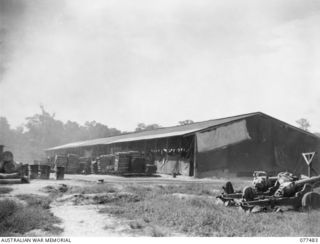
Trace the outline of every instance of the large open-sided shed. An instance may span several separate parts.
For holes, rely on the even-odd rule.
[[[320,150],[320,139],[313,134],[288,124],[263,113],[253,113],[195,123],[186,125],[169,127],[146,131],[123,134],[118,136],[71,143],[47,149],[46,151],[48,155],[73,153],[82,156],[96,157],[102,155],[124,151],[138,151],[144,154],[149,161],[156,164],[160,173],[170,173],[174,170],[178,170],[181,174],[199,177],[206,177],[229,174],[236,175],[249,175],[255,170],[263,170],[274,173],[287,170],[297,174],[307,174],[307,166],[300,153]],[[313,161],[313,167],[316,173],[320,172],[320,158],[316,155]]]

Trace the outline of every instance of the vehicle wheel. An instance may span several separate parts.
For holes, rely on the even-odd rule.
[[[251,201],[254,200],[254,191],[252,187],[245,187],[243,191],[242,197],[247,201]]]
[[[302,207],[305,209],[316,209],[320,208],[320,194],[313,192],[309,192],[305,194],[302,199]]]

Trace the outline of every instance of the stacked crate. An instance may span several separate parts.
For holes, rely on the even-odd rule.
[[[135,171],[134,167],[139,165],[139,170],[141,170],[142,161],[140,152],[134,151],[130,151],[126,152],[119,152],[115,154],[115,171],[119,173],[129,173]],[[132,158],[138,159],[137,160],[137,162],[132,165]]]
[[[130,167],[129,171],[133,173],[145,173],[146,167],[146,159],[142,156],[138,154],[134,154],[129,158],[131,158]]]
[[[67,157],[67,162],[66,173],[69,174],[75,174],[79,173],[80,169],[80,166],[79,159],[78,155],[74,154],[68,154]]]
[[[105,174],[110,173],[115,171],[115,156],[111,154],[107,155],[103,155],[99,156],[97,160],[98,160],[98,170],[100,174]]]
[[[127,153],[117,153],[115,159],[115,170],[120,173],[127,173],[129,171],[129,167],[130,159]]]
[[[91,174],[91,158],[84,157],[80,157],[79,160],[79,173],[84,174]]]

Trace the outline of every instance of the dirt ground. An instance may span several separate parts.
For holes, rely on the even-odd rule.
[[[62,220],[58,227],[63,228],[62,236],[145,236],[147,233],[138,229],[133,231],[130,225],[130,221],[126,221],[122,219],[118,219],[108,214],[100,214],[101,205],[87,203],[85,204],[76,205],[71,201],[66,198],[66,200],[62,197],[54,200],[50,206],[50,211],[56,216]],[[80,189],[97,185],[102,182],[105,185],[111,184],[120,187],[124,185],[130,185],[134,184],[145,185],[161,185],[181,183],[187,184],[190,183],[212,183],[213,179],[195,179],[188,177],[178,176],[176,179],[171,176],[165,175],[157,177],[124,177],[101,175],[65,175],[65,180],[56,180],[52,177],[48,180],[41,180],[39,179],[33,180],[28,184],[23,184],[9,185],[14,190],[6,195],[11,198],[22,194],[31,194],[47,196],[51,193],[50,189],[57,189],[62,185],[70,189],[74,187]],[[48,234],[36,230],[28,234],[39,236]],[[227,179],[216,179],[215,182],[222,184]],[[166,230],[167,235],[176,235],[183,236],[183,234],[175,233],[170,233]]]

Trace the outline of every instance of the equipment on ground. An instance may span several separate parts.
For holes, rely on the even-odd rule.
[[[275,194],[271,196],[265,196],[264,198],[256,199],[249,201],[241,201],[239,205],[241,208],[247,211],[255,211],[253,212],[261,211],[274,210],[278,211],[281,210],[281,207],[284,206],[289,209],[297,210],[301,208],[306,209],[313,209],[320,208],[320,194],[313,192],[313,189],[319,186],[320,176],[289,182],[285,182],[281,184]]]
[[[246,186],[243,191],[239,190],[235,191],[231,182],[229,180],[223,187],[223,192],[216,198],[221,201],[227,206],[235,206],[239,201],[243,199],[247,200],[251,200],[265,196],[269,196],[273,194],[278,189],[279,185],[277,180],[280,174],[274,177],[269,177],[265,171],[255,171],[253,174],[253,180],[251,186]]]
[[[0,146],[0,184],[8,184],[25,183],[29,183],[29,174],[28,165],[14,161],[14,157],[12,152],[8,151],[3,152],[3,146]]]
[[[313,191],[313,189],[320,186],[320,176],[313,177],[302,179],[298,179],[298,177],[288,172],[283,172],[278,174],[277,177],[268,177],[265,172],[257,171],[259,172],[254,172],[253,186],[248,186],[243,189],[243,191],[234,191],[233,187],[231,182],[227,182],[223,188],[224,192],[216,197],[220,200],[227,206],[237,206],[246,211],[252,212],[271,211],[269,210],[277,211],[281,211],[285,209],[292,209],[296,210],[301,209],[313,209],[320,208],[320,194]]]

